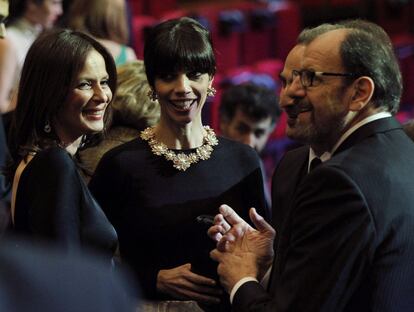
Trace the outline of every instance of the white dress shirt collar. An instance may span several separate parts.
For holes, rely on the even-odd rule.
[[[381,112],[374,114],[362,120],[353,126],[344,133],[337,142],[334,146],[332,150],[329,152],[325,152],[318,158],[320,158],[322,162],[324,162],[330,159],[332,155],[338,148],[351,134],[364,125],[373,121],[384,118],[391,117],[391,113],[387,112]],[[310,164],[313,159],[317,157],[318,157],[315,153],[313,149],[310,146],[309,154],[308,167],[308,171],[309,173]]]

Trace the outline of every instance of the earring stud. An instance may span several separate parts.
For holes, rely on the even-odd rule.
[[[147,93],[147,95],[151,101],[155,101],[159,98],[158,97],[154,90],[152,89],[150,89]]]
[[[207,95],[210,96],[214,96],[217,92],[215,88],[213,87],[209,87],[207,90]]]
[[[50,133],[52,129],[51,130],[51,126],[49,122],[50,121],[46,121],[44,127],[44,132],[46,133]]]

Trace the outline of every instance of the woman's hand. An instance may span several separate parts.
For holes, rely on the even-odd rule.
[[[191,264],[189,263],[172,269],[160,270],[157,277],[157,287],[158,291],[164,293],[181,300],[193,300],[204,303],[211,304],[216,304],[220,302],[219,297],[223,291],[219,289],[215,280],[191,272]]]

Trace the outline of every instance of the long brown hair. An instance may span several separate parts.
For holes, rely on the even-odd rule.
[[[127,44],[128,40],[128,29],[126,11],[125,0],[75,0],[70,7],[70,10],[68,16],[68,27],[75,30],[86,32],[99,39],[107,39],[122,44]]]
[[[11,124],[10,135],[10,153],[13,159],[13,163],[7,173],[9,177],[14,174],[14,170],[20,161],[24,157],[32,150],[39,150],[58,144],[58,138],[52,128],[50,132],[45,131],[45,125],[52,120],[57,113],[64,105],[70,90],[75,84],[77,76],[84,66],[88,53],[92,50],[96,50],[104,59],[109,78],[109,86],[113,94],[115,94],[117,81],[116,68],[112,57],[106,49],[92,37],[80,32],[69,30],[52,30],[44,33],[35,40],[26,57],[22,72],[18,91],[17,104]],[[109,105],[104,117],[105,126],[110,120],[111,110]],[[99,134],[86,135],[86,142],[94,141]]]

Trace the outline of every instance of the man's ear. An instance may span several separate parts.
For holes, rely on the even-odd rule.
[[[363,109],[371,100],[375,89],[374,81],[370,77],[366,76],[362,76],[355,80],[351,88],[351,98],[349,107],[350,111],[359,111]]]

